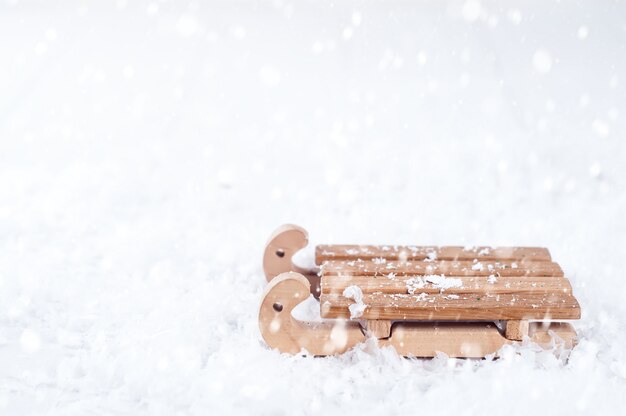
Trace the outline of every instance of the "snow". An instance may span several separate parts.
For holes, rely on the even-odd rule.
[[[421,276],[417,276],[407,279],[405,283],[409,294],[414,294],[417,289],[423,289],[426,283],[424,280]]]
[[[626,79],[626,6],[623,2],[487,1],[408,2],[404,1],[151,1],[9,0],[0,3],[0,415],[164,414],[493,414],[504,410],[511,414],[620,414],[626,386],[626,284],[622,276],[626,229]],[[568,359],[527,346],[504,348],[499,360],[405,359],[370,342],[342,356],[322,358],[282,355],[266,348],[259,335],[257,313],[266,282],[261,267],[262,248],[274,227],[289,221],[310,230],[310,251],[317,243],[548,247],[565,272],[582,307],[582,319],[575,324],[582,339]]]
[[[458,288],[462,287],[462,280],[458,278],[450,278],[443,275],[427,275],[423,277],[426,281],[432,284],[434,288],[439,288],[442,292],[447,289],[454,288]]]
[[[417,289],[421,289],[425,287],[428,283],[432,284],[432,288],[438,288],[442,292],[448,289],[458,287],[462,287],[462,280],[458,278],[450,278],[443,275],[427,275],[423,276],[418,276],[410,278],[406,280],[406,286],[409,294],[413,294]]]
[[[361,317],[363,313],[367,306],[363,301],[363,294],[361,288],[355,285],[351,285],[344,289],[342,295],[347,298],[355,301],[356,302],[349,305],[350,319],[355,319]]]
[[[552,57],[549,51],[542,48],[536,51],[533,56],[533,65],[536,71],[540,73],[547,73],[551,70],[552,66]]]

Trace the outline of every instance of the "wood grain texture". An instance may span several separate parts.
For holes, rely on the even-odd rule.
[[[563,272],[560,266],[555,262],[522,260],[516,261],[509,260],[499,261],[456,261],[448,260],[426,261],[383,261],[345,260],[341,261],[331,260],[324,263],[321,267],[321,273],[327,276],[336,275],[385,276],[392,273],[399,276],[406,275],[442,274],[446,276],[487,276],[495,274],[502,276],[563,276]]]
[[[363,301],[367,306],[361,319],[416,320],[469,320],[578,319],[580,315],[580,306],[572,294],[572,286],[557,263],[525,258],[518,260],[453,260],[399,261],[376,258],[372,260],[332,260],[324,263],[321,269],[321,315],[326,318],[350,318],[348,307],[355,301],[342,297],[343,291],[350,286],[357,286],[363,294]]]
[[[378,339],[383,339],[389,337],[391,333],[391,328],[392,322],[388,320],[368,320],[366,324],[366,328],[370,335]]]
[[[393,324],[390,338],[378,341],[380,347],[393,346],[400,355],[419,357],[434,357],[439,352],[443,352],[450,357],[477,358],[492,354],[497,357],[497,352],[503,346],[517,341],[508,340],[500,334],[495,325],[487,323],[409,323],[399,322]],[[531,323],[529,333],[530,340],[535,343],[545,348],[550,348],[552,343],[564,349],[570,349],[574,347],[577,341],[577,336],[573,327],[567,323],[553,323],[549,324]]]
[[[522,341],[525,337],[529,335],[529,320],[510,320],[506,322],[505,335],[506,339]]]
[[[485,246],[475,247],[449,246],[386,246],[364,245],[317,245],[316,250],[316,264],[321,265],[326,261],[335,260],[371,260],[380,258],[388,260],[423,260],[427,259],[448,260],[476,260],[480,261],[491,260],[521,260],[552,261],[548,249],[535,247],[489,247]]]
[[[542,277],[536,276],[514,277],[502,276],[498,277],[482,276],[449,276],[448,279],[458,279],[461,283],[461,287],[452,287],[445,289],[444,293],[449,295],[470,294],[530,294],[572,294],[571,283],[567,279],[558,277]],[[363,293],[409,294],[409,287],[416,294],[422,293],[437,294],[443,291],[435,284],[428,282],[428,276],[395,276],[391,278],[383,276],[379,277],[367,276],[329,276],[323,275],[321,283],[321,295],[341,294],[346,287],[354,285],[358,286]],[[423,288],[418,286],[423,283]],[[413,284],[417,281],[418,285]]]
[[[553,319],[557,320],[580,319],[580,306],[574,297],[565,293],[561,294],[555,293],[547,295],[534,293],[478,294],[465,294],[457,295],[444,293],[434,294],[381,294],[363,294],[363,302],[366,306],[361,319],[416,320],[465,320],[469,321],[522,319],[545,320]],[[349,307],[355,301],[336,294],[321,294],[320,299],[321,317],[326,318],[350,318]]]

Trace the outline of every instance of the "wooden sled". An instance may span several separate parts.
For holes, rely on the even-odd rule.
[[[303,228],[293,225],[283,225],[274,232],[266,246],[263,263],[268,285],[265,290],[259,314],[260,331],[267,345],[282,352],[295,354],[305,350],[312,355],[331,355],[345,352],[370,336],[378,339],[379,347],[392,346],[403,356],[432,357],[441,351],[452,357],[483,357],[496,353],[503,345],[529,340],[545,348],[571,349],[576,344],[576,332],[570,324],[562,321],[580,319],[580,307],[572,292],[572,288],[559,265],[552,260],[548,249],[528,247],[445,247],[421,246],[321,245],[315,248],[316,269],[304,269],[293,264],[292,256],[308,244],[308,234]],[[308,298],[310,293],[319,298],[321,317],[329,319],[323,322],[302,322],[291,315],[294,307]]]

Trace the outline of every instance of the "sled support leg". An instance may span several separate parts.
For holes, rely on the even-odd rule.
[[[294,318],[291,313],[295,306],[308,298],[310,291],[310,282],[303,276],[294,272],[288,272],[280,275],[271,280],[265,291],[259,314],[259,325],[262,336],[269,347],[288,353],[296,354],[304,350],[313,355],[332,355],[342,353],[350,349],[359,343],[365,341],[365,337],[358,322],[352,322],[344,320],[337,320],[332,323],[321,323],[303,322]]]
[[[529,335],[529,320],[508,320],[506,325],[505,334],[506,338],[512,340],[516,340],[520,341],[524,339],[524,337]]]
[[[317,298],[319,298],[320,292],[320,279],[317,268],[307,269],[298,266],[293,263],[292,258],[298,251],[304,248],[308,245],[308,234],[306,230],[299,226],[291,224],[286,224],[279,227],[273,232],[268,241],[265,248],[263,260],[263,267],[266,278],[268,282],[280,274],[292,271],[304,275],[310,283],[310,292]]]
[[[391,334],[391,329],[392,321],[388,320],[367,320],[367,329],[370,334],[376,338],[379,339],[389,338]]]

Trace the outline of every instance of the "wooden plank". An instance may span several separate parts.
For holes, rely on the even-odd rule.
[[[511,294],[510,293],[485,295],[477,294],[466,294],[458,295],[445,293],[431,294],[381,294],[363,294],[363,302],[366,306],[361,319],[398,320],[474,320],[545,319],[580,319],[580,306],[574,297],[565,293],[538,294],[532,293]],[[350,318],[349,305],[355,302],[340,295],[323,293],[320,297],[321,317],[326,318]]]
[[[524,294],[528,293],[543,294],[553,293],[558,294],[572,294],[572,288],[569,280],[561,277],[527,276],[520,277],[512,276],[449,276],[444,279],[461,285],[449,287],[444,289],[444,294],[494,294],[515,293]],[[353,285],[358,286],[364,294],[382,293],[391,294],[408,294],[412,292],[416,294],[424,293],[435,294],[442,292],[442,286],[438,275],[433,279],[429,276],[395,276],[391,277],[383,276],[378,277],[368,276],[324,276],[321,281],[321,293],[326,295],[333,294],[342,294],[344,289]]]
[[[321,267],[321,273],[325,276],[340,275],[383,276],[391,274],[398,276],[411,275],[442,274],[446,276],[487,276],[491,275],[510,276],[563,276],[563,272],[560,266],[555,262],[522,260],[518,261],[507,260],[503,261],[458,261],[448,260],[426,261],[387,261],[383,259],[376,261],[365,261],[361,260],[341,261],[333,260],[325,262]]]
[[[476,260],[480,261],[487,260],[521,260],[552,261],[548,249],[536,247],[489,247],[485,246],[475,247],[449,246],[385,246],[363,245],[317,245],[316,250],[316,263],[321,266],[325,261],[336,260],[371,260],[380,258],[388,260],[423,260],[427,259],[434,260]]]

